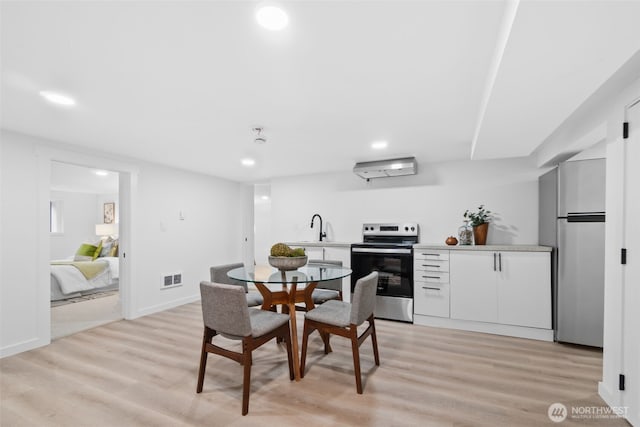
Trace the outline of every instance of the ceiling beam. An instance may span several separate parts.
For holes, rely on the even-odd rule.
[[[471,147],[470,158],[473,159],[477,143],[482,126],[484,118],[497,76],[504,54],[505,49],[508,42],[513,24],[518,8],[520,0],[507,0],[506,2],[500,30],[485,84],[482,98]]]

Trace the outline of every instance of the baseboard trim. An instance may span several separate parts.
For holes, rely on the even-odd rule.
[[[130,320],[156,313],[180,306],[186,304],[200,300],[200,294],[196,294],[181,298],[164,303],[156,305],[143,308],[136,310],[134,316],[129,319]]]
[[[611,407],[617,407],[621,406],[621,396],[619,392],[613,392],[604,382],[600,381],[598,384],[598,393],[601,398],[605,401],[605,403]]]
[[[507,336],[517,337],[552,342],[554,339],[552,329],[542,329],[509,325],[462,320],[420,315],[415,314],[414,317],[414,323],[419,325],[437,327],[478,332]]]
[[[50,344],[51,341],[40,338],[35,338],[29,339],[21,342],[4,347],[0,348],[0,359],[31,350]]]

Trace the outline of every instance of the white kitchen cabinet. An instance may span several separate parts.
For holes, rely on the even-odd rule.
[[[312,258],[314,259],[335,260],[341,261],[343,267],[350,268],[350,247],[326,246],[322,248],[323,252],[323,258]],[[349,302],[351,294],[350,290],[351,288],[351,276],[348,276],[342,279],[342,290],[343,300]],[[309,259],[312,259],[310,256]]]
[[[449,281],[449,251],[435,250],[429,251],[415,251],[414,256],[414,313],[420,315],[443,317],[448,318],[449,314],[450,290]]]
[[[325,249],[324,247],[312,246],[302,246],[305,251],[305,253],[308,257],[309,260],[324,260],[325,258]]]
[[[455,319],[489,322],[498,323],[497,272],[493,267],[495,252],[465,251],[456,251],[450,255],[451,316]]]
[[[505,324],[551,329],[551,277],[550,252],[498,252],[498,277],[497,284],[498,306],[498,322]]]
[[[457,319],[498,323],[508,325],[547,329],[551,329],[551,293],[550,252],[500,251],[452,251],[450,258],[451,318]]]

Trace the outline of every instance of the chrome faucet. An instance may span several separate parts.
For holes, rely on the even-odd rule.
[[[317,213],[313,215],[311,221],[311,228],[313,228],[315,218],[318,217],[320,221],[319,240],[320,241],[322,241],[324,236],[325,238],[326,236],[326,232],[323,232],[322,229],[322,222],[323,224],[322,217],[318,214]]]

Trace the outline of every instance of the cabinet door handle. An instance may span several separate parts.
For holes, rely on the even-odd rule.
[[[501,255],[501,253],[498,254],[499,266],[499,271],[502,271]]]
[[[494,253],[493,256],[493,268],[495,272],[496,270],[496,253]]]
[[[439,265],[435,265],[423,264],[422,266],[427,267],[431,267],[438,268],[442,267]]]
[[[442,288],[431,287],[427,287],[423,286],[422,288],[428,290],[436,290],[440,291],[441,289]]]
[[[440,279],[440,276],[423,276],[421,277],[425,278]]]
[[[442,255],[438,254],[436,254],[422,253],[423,256],[438,256],[438,257]]]

